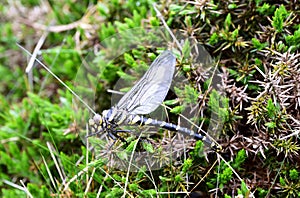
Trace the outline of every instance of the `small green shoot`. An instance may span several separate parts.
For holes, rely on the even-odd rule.
[[[276,31],[277,32],[279,33],[283,31],[284,26],[284,22],[287,17],[288,13],[284,6],[285,5],[281,5],[280,7],[276,9],[273,17],[272,18],[272,25]]]

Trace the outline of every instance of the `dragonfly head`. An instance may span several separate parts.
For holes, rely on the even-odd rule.
[[[95,124],[101,125],[102,121],[102,116],[99,114],[95,114],[92,120],[94,121],[94,125]]]
[[[91,131],[91,135],[93,134],[100,133],[98,132],[102,131],[103,117],[99,114],[95,114],[93,118],[91,119],[89,119],[89,127]]]

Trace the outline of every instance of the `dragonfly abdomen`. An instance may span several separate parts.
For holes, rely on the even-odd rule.
[[[158,120],[145,117],[136,115],[137,116],[133,116],[129,117],[129,124],[146,125],[150,125],[166,129],[172,131],[177,131],[182,133],[183,134],[191,136],[195,138],[196,139],[201,140],[205,139],[205,136],[200,135],[202,134],[195,133],[195,132],[184,127],[163,121]]]
[[[201,140],[211,147],[212,149],[218,151],[222,149],[219,147],[207,137],[193,131],[187,128],[177,125],[163,121],[158,120],[145,117],[137,115],[130,115],[128,119],[128,124],[135,125],[133,124],[140,125],[150,125],[166,129],[172,131],[176,131],[181,133],[182,134],[190,136],[197,140]]]

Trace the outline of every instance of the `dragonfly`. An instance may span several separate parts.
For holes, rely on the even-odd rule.
[[[203,141],[205,144],[209,145],[212,150],[218,152],[223,148],[213,142],[207,137],[187,128],[167,122],[150,118],[143,116],[152,113],[159,105],[161,105],[165,98],[171,85],[176,65],[176,59],[172,52],[168,50],[163,52],[155,59],[141,79],[122,97],[116,105],[109,109],[102,112],[102,115],[96,113],[93,118],[89,119],[88,123],[90,130],[89,136],[92,136],[104,133],[108,134],[111,139],[120,139],[126,141],[117,134],[121,132],[129,132],[126,130],[121,130],[117,128],[121,125],[146,125],[158,127],[193,137],[194,139]]]

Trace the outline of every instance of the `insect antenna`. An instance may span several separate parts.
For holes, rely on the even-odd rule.
[[[34,58],[32,54],[26,49],[22,46],[17,43],[16,44],[17,46],[27,53],[30,57],[35,59],[35,61],[36,61],[48,72],[57,80],[66,88],[83,104],[88,108],[90,112],[92,112],[95,116],[97,113],[83,100],[82,100],[80,96],[67,85],[54,73],[44,64],[39,60],[36,58]]]

